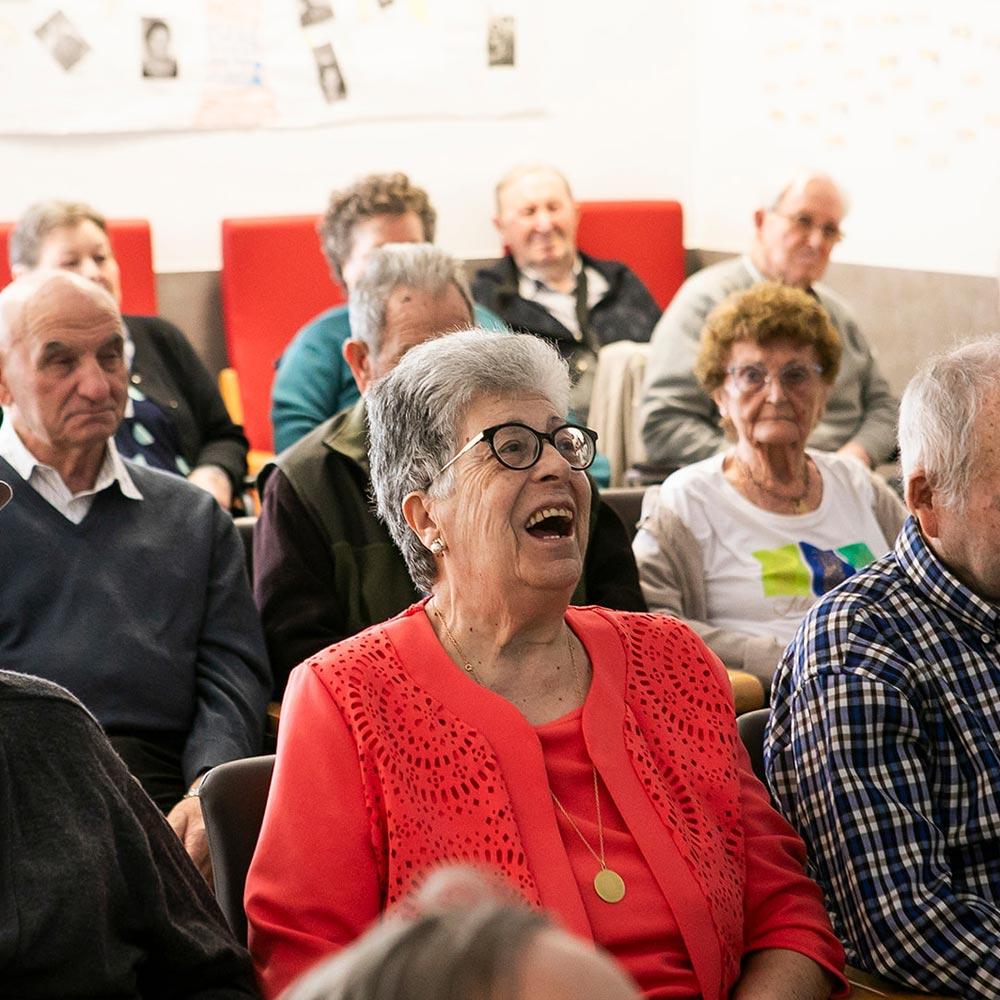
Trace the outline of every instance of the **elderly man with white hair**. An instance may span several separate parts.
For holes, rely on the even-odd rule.
[[[808,846],[811,873],[822,886],[836,931],[845,942],[850,963],[921,989],[976,1000],[995,1000],[1000,991],[1000,657],[1000,336],[963,346],[928,363],[908,386],[901,404],[899,438],[909,517],[892,551],[823,597],[806,617],[777,672],[773,689],[773,712],[765,748],[767,778],[782,810]]]
[[[810,447],[851,455],[872,468],[888,460],[894,452],[897,403],[848,304],[819,282],[825,273],[833,247],[843,239],[841,225],[848,206],[844,194],[827,175],[803,170],[782,185],[774,197],[766,197],[753,214],[753,236],[749,254],[708,266],[690,277],[676,294],[653,333],[640,412],[642,438],[649,464],[665,471],[708,458],[726,447],[717,407],[699,386],[693,371],[704,321],[711,310],[731,293],[764,281],[775,281],[808,291],[823,305],[842,342],[840,371],[828,398],[825,413],[809,438]]]
[[[128,378],[121,316],[111,294],[94,282],[67,271],[36,271],[19,278],[0,293],[0,476],[13,487],[0,550],[0,666],[44,677],[70,689],[98,719],[121,757],[166,816],[205,875],[211,870],[197,791],[203,773],[218,763],[259,753],[271,676],[249,587],[242,547],[231,518],[209,493],[183,478],[123,460],[112,439],[124,415]]]

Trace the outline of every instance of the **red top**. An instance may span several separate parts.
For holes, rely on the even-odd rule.
[[[293,671],[283,703],[277,760],[258,847],[247,880],[246,901],[253,957],[266,995],[272,998],[305,968],[356,938],[386,906],[404,897],[416,877],[444,861],[464,861],[496,870],[531,903],[549,908],[572,933],[593,937],[590,918],[563,840],[537,733],[512,704],[476,683],[451,662],[419,604],[400,615],[329,648]],[[753,776],[736,730],[730,683],[722,665],[689,628],[666,616],[616,613],[596,608],[569,608],[566,620],[588,651],[594,674],[581,717],[585,746],[636,845],[671,906],[705,1000],[727,998],[747,951],[776,947],[800,951],[839,976],[844,952],[831,932],[817,886],[803,873],[804,849],[800,839],[770,806],[766,790]],[[633,929],[627,910],[621,910],[624,931]]]
[[[595,941],[614,956],[638,984],[647,998],[696,998],[701,992],[690,959],[670,905],[602,781],[598,778],[606,865],[623,878],[627,895],[618,903],[610,904],[598,897],[592,882],[601,866],[579,835],[600,856],[600,838],[594,789],[594,772],[582,733],[582,710],[576,710],[550,723],[534,727],[541,742],[550,788],[572,819],[578,834],[560,812],[558,820],[566,851],[577,880]]]

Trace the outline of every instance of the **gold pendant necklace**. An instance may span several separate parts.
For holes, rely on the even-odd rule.
[[[550,794],[555,804],[571,827],[601,867],[592,881],[597,897],[608,903],[618,903],[625,897],[626,887],[621,876],[606,864],[597,769],[592,763],[592,768],[599,843],[599,853],[595,851],[550,787]],[[486,687],[454,636],[434,601],[433,611],[463,664],[464,670],[481,686]],[[584,696],[580,674],[576,662],[571,635],[567,634],[567,646],[576,685],[582,701]]]
[[[606,864],[600,797],[596,766],[592,763],[592,769],[599,843],[599,855],[593,848],[550,787],[550,794],[557,807],[589,851],[599,863],[600,869],[595,876],[593,882],[595,893],[605,902],[613,904],[622,901],[627,890],[624,881],[620,875]],[[583,700],[582,684],[575,657],[571,638],[568,634],[567,640],[571,664],[578,690]]]
[[[593,880],[594,889],[599,898],[608,903],[618,903],[625,897],[626,889],[624,881],[620,875],[606,864],[598,782],[596,767],[592,764],[600,853],[595,851],[558,798],[550,788],[550,795],[563,816],[591,854],[599,864],[600,868]]]

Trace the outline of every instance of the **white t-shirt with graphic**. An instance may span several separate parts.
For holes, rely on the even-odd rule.
[[[660,500],[683,520],[702,549],[709,623],[755,635],[772,635],[785,644],[790,641],[806,612],[820,596],[890,549],[892,541],[885,538],[874,515],[874,489],[869,472],[856,460],[824,452],[808,451],[823,479],[823,497],[817,510],[799,515],[771,513],[751,503],[728,482],[722,470],[724,456],[718,455],[675,472],[662,485]]]

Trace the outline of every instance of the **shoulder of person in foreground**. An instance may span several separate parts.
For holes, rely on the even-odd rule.
[[[17,823],[0,823],[0,851],[21,875],[10,884],[8,900],[21,914],[15,954],[4,949],[4,986],[19,993],[19,984],[49,991],[43,995],[128,995],[178,991],[189,997],[258,997],[246,952],[235,943],[209,890],[158,809],[129,774],[94,719],[70,693],[46,681],[0,671],[0,759],[5,780],[0,789],[0,811],[17,816]]]

